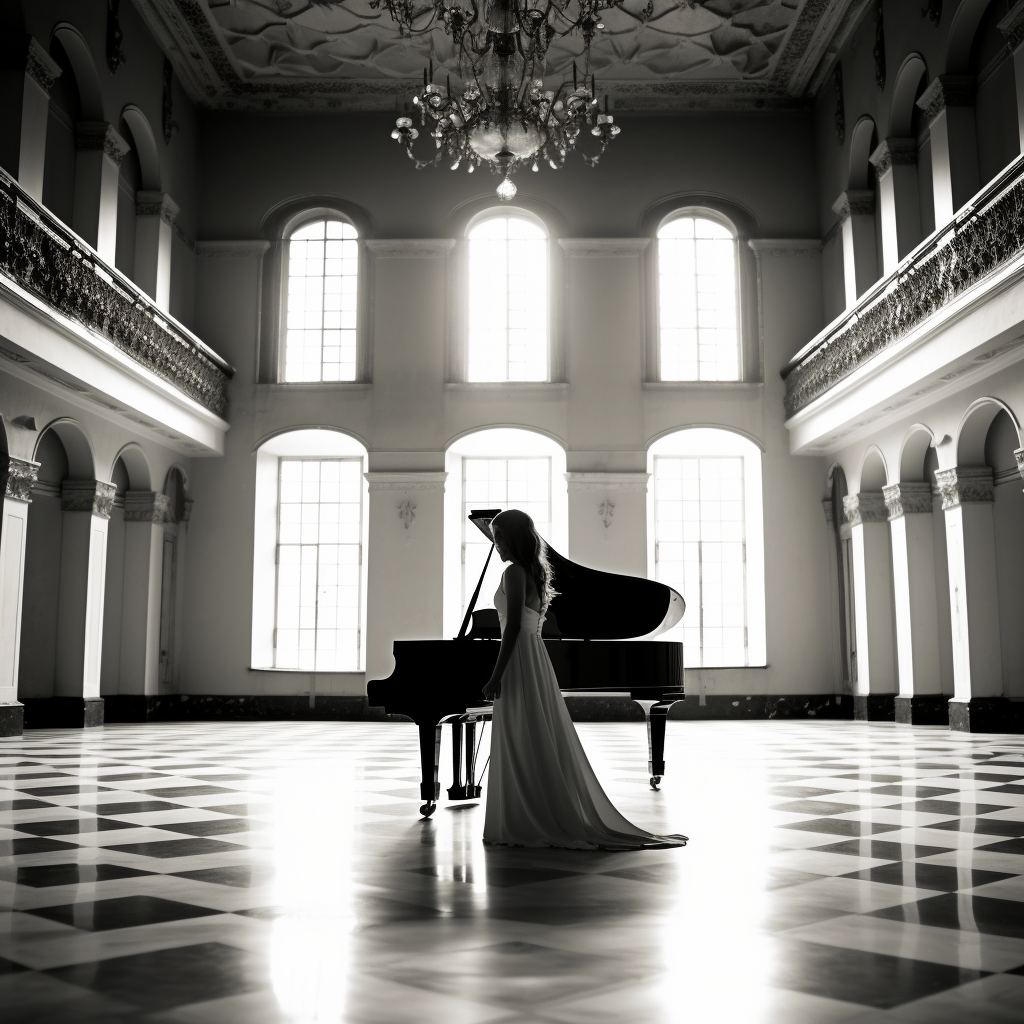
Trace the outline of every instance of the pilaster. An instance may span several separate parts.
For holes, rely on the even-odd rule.
[[[110,264],[114,263],[116,248],[117,210],[119,166],[130,147],[109,123],[100,121],[83,121],[76,124],[76,146],[77,150],[73,218],[72,227],[84,240],[95,248],[100,258]]]
[[[1002,675],[993,512],[994,486],[992,470],[988,467],[959,467],[935,472],[935,478],[941,497],[945,520],[952,629],[954,696],[950,704],[950,728],[975,730],[980,728],[977,715],[973,723],[968,706],[978,699],[992,700],[1002,695]]]
[[[931,485],[926,482],[903,482],[883,488],[891,534],[894,599],[899,687],[897,706],[897,721],[922,724],[921,716],[935,718],[934,701],[915,704],[910,698],[941,694],[941,684]],[[944,715],[945,699],[940,697],[940,714]]]
[[[134,276],[135,283],[153,298],[158,307],[166,312],[169,308],[171,273],[171,251],[173,236],[173,223],[179,211],[177,204],[167,193],[155,191],[139,191],[136,196],[136,238]]]
[[[873,190],[856,190],[850,189],[840,194],[832,208],[840,218],[842,237],[846,307],[850,308],[856,305],[858,299],[878,278],[875,224],[875,194]]]
[[[647,497],[649,474],[645,472],[569,472],[564,475],[567,482],[569,526],[569,557],[573,560],[601,570],[646,578],[648,569],[647,532]]]
[[[917,102],[917,106],[924,112],[930,131],[935,224],[939,228],[951,222],[955,214],[979,189],[979,177],[975,117],[975,79],[969,75],[940,75],[931,82]]]
[[[882,141],[869,158],[877,175],[881,220],[883,263],[882,276],[887,276],[895,270],[900,260],[921,241],[921,233],[917,170],[917,141],[913,138],[890,137]]]
[[[862,720],[893,720],[895,712],[896,674],[896,654],[893,627],[894,614],[891,551],[887,510],[882,492],[863,492],[844,497],[844,513],[851,528],[856,638],[857,642],[857,677],[855,689],[855,718]]]
[[[6,455],[0,457],[0,471],[3,481],[3,517],[0,529],[0,737],[21,735],[23,727],[23,705],[18,701],[17,692],[23,599],[28,507],[31,501],[31,489],[36,479],[40,464]]]

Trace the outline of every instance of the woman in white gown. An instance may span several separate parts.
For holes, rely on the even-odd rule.
[[[502,641],[495,669],[482,693],[494,702],[489,780],[487,787],[484,842],[497,845],[581,849],[625,850],[686,845],[686,836],[650,834],[631,823],[616,810],[601,786],[585,754],[560,693],[555,673],[540,636],[546,608],[554,594],[544,544],[528,514],[510,509],[497,515],[490,526],[501,559],[511,562],[493,599],[502,624]]]

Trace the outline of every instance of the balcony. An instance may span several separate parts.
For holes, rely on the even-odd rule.
[[[234,370],[195,335],[156,306],[152,299],[121,273],[101,260],[94,250],[30,196],[9,176],[0,170],[0,356],[7,357],[9,371],[37,382],[40,376],[76,393],[156,435],[161,441],[190,454],[220,454],[223,450],[229,383]]]
[[[890,276],[881,280],[798,353],[782,371],[792,452],[810,454],[827,452],[997,372],[1024,356],[1022,329],[1024,318],[1024,155],[1013,162],[960,211],[952,223],[935,232],[904,259]]]

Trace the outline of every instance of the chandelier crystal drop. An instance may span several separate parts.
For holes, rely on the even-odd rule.
[[[586,164],[593,167],[620,131],[606,104],[600,112],[594,79],[589,74],[590,43],[602,26],[599,13],[609,8],[624,9],[624,0],[572,0],[568,2],[529,0],[435,0],[418,7],[410,0],[379,0],[409,37],[442,29],[454,46],[454,70],[460,82],[454,89],[448,73],[444,90],[434,82],[433,60],[425,71],[423,86],[411,100],[418,109],[420,126],[435,141],[432,155],[421,157],[413,149],[421,133],[411,117],[399,117],[391,136],[403,147],[417,169],[444,164],[455,170],[464,165],[470,172],[483,165],[502,177],[496,194],[506,202],[517,193],[511,177],[525,165],[537,172],[543,163],[559,170],[587,132],[596,140],[597,153],[581,154]],[[581,41],[582,83],[574,62],[572,82],[564,81],[554,90],[545,88],[546,56],[553,39],[578,33]],[[654,9],[651,1],[636,18],[646,20]]]

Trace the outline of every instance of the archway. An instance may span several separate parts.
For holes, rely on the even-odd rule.
[[[875,128],[873,120],[868,115],[859,119],[852,131],[849,161],[848,188],[862,191],[871,187],[871,168],[869,157],[874,148]]]

